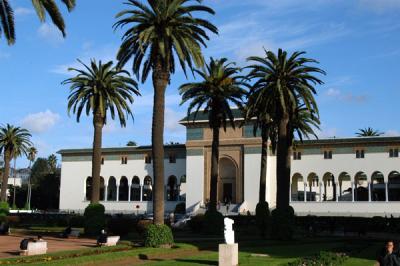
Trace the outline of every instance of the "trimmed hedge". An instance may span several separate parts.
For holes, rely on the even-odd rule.
[[[148,225],[145,232],[144,241],[144,245],[147,247],[152,247],[157,248],[155,247],[169,246],[173,245],[174,241],[172,232],[170,228],[166,225],[159,225],[152,224]]]
[[[89,236],[95,236],[99,235],[102,229],[104,229],[106,223],[105,218],[105,207],[101,204],[90,204],[85,208],[84,215],[84,233]]]
[[[9,206],[7,202],[1,201],[0,204],[0,222],[6,221],[6,218],[9,213]]]
[[[107,224],[108,232],[109,232],[113,234],[121,236],[124,236],[131,232],[135,229],[136,223],[135,219],[132,218],[127,216],[117,216],[110,219],[109,219]]]
[[[256,207],[256,223],[262,237],[265,237],[269,228],[270,220],[270,215],[269,206],[267,202],[259,202]]]
[[[202,227],[202,232],[206,234],[219,235],[223,234],[224,226],[224,217],[220,212],[216,211],[207,211],[204,216],[204,219]]]
[[[339,266],[344,265],[344,264],[348,257],[346,254],[342,253],[337,253],[321,251],[320,253],[314,256],[302,258],[288,263],[287,266],[293,266],[314,265],[332,265]]]
[[[283,240],[288,240],[292,239],[295,228],[295,219],[294,210],[290,205],[288,208],[282,209],[275,209],[272,211],[271,228],[271,235],[274,239]]]

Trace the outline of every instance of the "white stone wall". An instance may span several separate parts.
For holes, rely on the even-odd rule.
[[[91,176],[91,161],[62,161],[60,195],[60,210],[69,211],[81,211],[87,206],[89,202],[85,200],[86,177]],[[134,176],[138,176],[140,180],[140,184],[143,185],[143,181],[146,175],[152,177],[152,182],[154,185],[154,180],[152,164],[146,164],[143,159],[140,160],[128,160],[128,163],[124,165],[118,160],[105,160],[104,164],[101,169],[101,175],[104,179],[106,186],[111,176],[115,177],[118,185],[123,176],[127,177],[130,186]],[[107,212],[137,211],[144,212],[150,212],[152,209],[152,202],[107,201],[101,203],[105,205]],[[186,160],[177,158],[175,163],[169,163],[168,159],[164,160],[164,165],[165,169],[164,174],[166,185],[169,176],[173,175],[177,177],[178,184],[179,184],[181,176],[186,174]],[[175,208],[176,202],[165,202],[166,211],[170,211]],[[138,210],[136,206],[140,207]]]
[[[186,207],[189,212],[195,211],[200,205],[204,204],[203,200],[204,188],[204,155],[198,155],[194,156],[189,154],[186,159],[186,172],[187,177],[186,190],[187,190],[186,195]]]

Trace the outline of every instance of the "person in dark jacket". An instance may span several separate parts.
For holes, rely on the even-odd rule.
[[[379,254],[378,253],[377,261],[379,264],[379,266],[400,266],[400,255],[399,251],[394,249],[394,241],[389,239],[386,243],[385,247],[381,250]]]
[[[99,236],[97,240],[97,245],[100,246],[106,243],[107,243],[107,232],[106,234],[105,230],[102,230],[100,235]]]

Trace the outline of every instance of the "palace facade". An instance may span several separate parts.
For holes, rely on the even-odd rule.
[[[302,143],[296,143],[292,156],[290,195],[291,204],[298,215],[320,215],[369,216],[400,216],[400,161],[399,157],[400,137],[359,137],[357,138],[340,138],[313,140],[306,140]],[[186,128],[186,145],[165,145],[165,188],[165,200],[166,212],[173,211],[178,202],[185,202],[188,212],[202,212],[209,197],[210,172],[212,132],[205,114],[200,113],[196,118],[192,116],[181,121]],[[220,136],[218,199],[222,203],[228,199],[231,203],[229,212],[234,213],[254,212],[258,199],[261,149],[261,139],[258,132],[254,137],[252,125],[239,126],[243,121],[239,112],[235,112],[236,128],[227,127],[226,131],[221,129]],[[150,146],[133,147],[105,148],[103,152],[101,175],[101,202],[105,205],[107,212],[152,212],[152,190],[153,180],[151,150]],[[89,202],[91,190],[91,149],[70,149],[58,151],[62,156],[62,163],[60,197],[60,209],[66,211],[75,211],[82,212]],[[267,183],[266,198],[272,209],[275,205],[276,189],[276,157],[269,151],[267,163]]]

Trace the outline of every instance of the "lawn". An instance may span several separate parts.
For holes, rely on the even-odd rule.
[[[31,257],[29,263],[19,261],[19,259],[0,260],[0,265],[102,265],[130,265],[137,264],[173,266],[186,265],[218,265],[218,258],[217,245],[215,242],[205,241],[194,244],[177,244],[177,248],[167,249],[159,249],[128,247],[125,245],[122,249],[114,248],[101,249],[101,253],[96,254],[99,249],[90,249],[82,251],[72,251],[55,253],[44,256]],[[288,242],[262,241],[245,241],[239,244],[240,258],[239,256],[240,265],[283,265],[298,258],[319,253],[321,251],[345,251],[350,257],[343,265],[358,266],[374,265],[374,257],[376,250],[380,247],[380,242],[369,240],[362,240],[335,238],[316,238],[314,239],[299,240]]]

